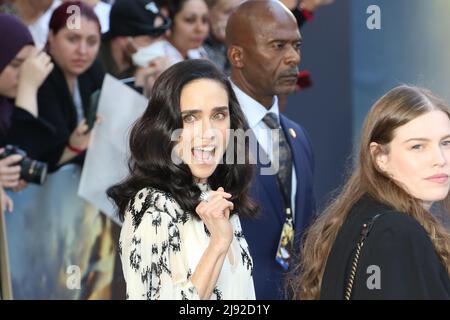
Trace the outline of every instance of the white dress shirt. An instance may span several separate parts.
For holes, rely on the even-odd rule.
[[[270,160],[272,160],[272,140],[270,128],[264,123],[263,119],[266,114],[270,112],[274,113],[277,117],[279,122],[279,112],[278,99],[275,95],[271,108],[268,110],[257,101],[248,95],[233,83],[230,78],[232,86],[242,110],[246,117],[250,128],[254,133],[259,144],[267,154]],[[295,166],[292,164],[292,179],[291,198],[292,214],[295,222],[295,201],[297,185]],[[292,163],[294,161],[292,155]]]

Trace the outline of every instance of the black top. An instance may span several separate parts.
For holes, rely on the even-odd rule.
[[[62,71],[55,63],[55,67],[39,89],[38,94],[38,118],[36,118],[28,112],[21,108],[16,107],[13,114],[11,126],[5,139],[1,139],[3,143],[14,144],[25,150],[30,158],[42,161],[48,163],[50,171],[56,171],[58,160],[60,159],[71,134],[77,126],[77,114],[73,99]],[[89,100],[92,93],[101,87],[104,75],[103,70],[97,61],[85,72],[78,77],[79,89],[85,116],[89,105]],[[83,160],[83,156],[79,156],[70,161],[81,164]]]
[[[352,292],[352,299],[450,299],[450,278],[437,254],[429,237],[424,228],[413,218],[378,202],[366,195],[359,200],[352,209],[338,234],[329,256],[323,278],[321,290],[321,299],[343,299],[345,289],[347,285],[352,263],[363,224],[378,214],[382,214],[375,222],[362,248]]]

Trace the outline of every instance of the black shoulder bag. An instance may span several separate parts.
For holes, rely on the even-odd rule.
[[[355,254],[353,258],[350,274],[347,285],[345,289],[344,298],[346,300],[350,300],[351,298],[353,286],[358,266],[360,256],[362,248],[366,239],[367,239],[368,235],[372,228],[374,223],[382,214],[378,214],[372,218],[366,223],[363,224],[359,240],[357,244]]]

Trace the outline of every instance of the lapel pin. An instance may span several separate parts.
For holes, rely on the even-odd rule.
[[[293,138],[296,138],[296,132],[293,130],[295,129],[289,128],[289,130],[288,130],[290,134]]]

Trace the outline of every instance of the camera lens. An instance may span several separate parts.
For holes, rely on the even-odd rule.
[[[41,185],[45,182],[47,175],[47,164],[36,160],[32,160],[29,158],[24,158],[21,163],[21,179],[25,180],[25,181]]]

